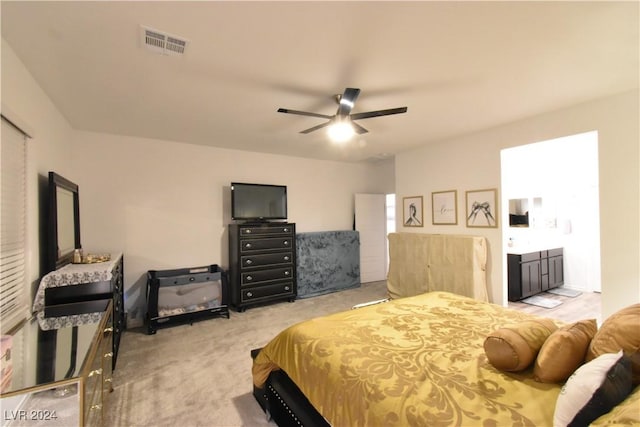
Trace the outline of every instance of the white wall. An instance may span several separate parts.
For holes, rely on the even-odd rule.
[[[501,229],[505,218],[499,218],[499,227],[492,229],[471,229],[465,227],[464,191],[500,187],[500,150],[506,148],[594,130],[599,132],[600,197],[602,292],[603,318],[631,303],[640,301],[639,245],[640,235],[639,113],[639,91],[635,90],[513,123],[396,155],[396,192],[399,202],[403,196],[423,195],[425,199],[425,227],[407,229],[398,221],[398,231],[434,233],[455,233],[487,236],[489,244],[488,278],[490,300],[500,303],[504,298]],[[431,191],[458,189],[458,226],[431,226]],[[402,205],[399,203],[397,218],[401,218]],[[541,165],[540,173],[544,173],[545,166]]]
[[[38,284],[40,275],[40,214],[42,210],[40,205],[41,193],[46,187],[48,171],[53,170],[72,180],[71,171],[71,160],[72,128],[31,75],[6,41],[2,38],[1,53],[2,70],[1,74],[2,102],[3,114],[8,111],[26,125],[32,133],[33,138],[28,140],[28,157],[27,176],[28,198],[27,202],[28,262],[28,279],[34,289]]]
[[[73,155],[74,175],[80,188],[81,222],[83,249],[90,252],[123,252],[125,256],[125,275],[126,307],[133,325],[142,320],[147,271],[153,269],[168,269],[213,264],[228,266],[228,236],[226,227],[230,220],[230,181],[287,184],[289,221],[297,223],[297,232],[353,229],[354,194],[361,192],[386,192],[393,181],[392,169],[387,162],[376,164],[356,164],[315,160],[207,147],[173,142],[78,131],[74,133]]]

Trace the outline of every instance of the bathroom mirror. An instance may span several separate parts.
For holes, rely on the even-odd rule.
[[[529,227],[529,201],[526,197],[521,199],[509,199],[509,225],[512,227]]]
[[[60,268],[72,261],[73,253],[76,248],[81,248],[79,210],[79,198],[78,185],[59,175],[54,172],[49,172],[47,238],[47,270],[52,271]]]

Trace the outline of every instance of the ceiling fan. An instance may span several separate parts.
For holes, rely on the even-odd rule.
[[[407,112],[407,107],[403,107],[365,112],[352,114],[351,112],[360,93],[360,89],[356,88],[346,88],[343,94],[335,96],[339,106],[335,115],[330,115],[280,108],[276,111],[283,113],[301,115],[328,119],[328,121],[323,123],[301,131],[302,134],[307,134],[325,127],[330,126],[337,128],[341,128],[351,133],[363,134],[369,131],[353,121],[370,118],[403,113]]]

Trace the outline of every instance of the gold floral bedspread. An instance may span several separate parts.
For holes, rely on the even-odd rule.
[[[561,386],[556,384],[543,384],[533,380],[531,369],[517,375],[499,372],[489,364],[483,350],[484,339],[491,332],[504,324],[520,322],[533,316],[446,292],[432,292],[305,321],[286,329],[265,346],[254,361],[253,372],[254,384],[261,388],[272,370],[282,368],[298,386],[318,411],[335,427],[350,426],[551,426],[556,402]]]

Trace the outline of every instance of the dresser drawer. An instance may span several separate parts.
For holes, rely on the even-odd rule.
[[[102,425],[102,419],[109,394],[112,390],[112,367],[113,349],[112,344],[113,332],[111,307],[108,308],[106,319],[101,322],[102,331],[98,332],[98,336],[95,343],[96,351],[92,355],[88,371],[86,372],[84,390],[84,406],[85,426],[97,426]]]
[[[277,284],[246,289],[242,289],[242,302],[258,301],[263,298],[269,298],[276,296],[293,296],[294,287],[292,282],[283,282]]]
[[[96,353],[91,361],[90,369],[84,381],[84,415],[85,419],[90,418],[92,413],[97,412],[101,413],[102,389],[103,376],[101,346],[102,348],[102,343],[98,343],[98,352]]]
[[[93,403],[86,406],[90,407],[89,408],[85,416],[84,427],[102,426],[102,408],[100,403]]]
[[[293,267],[288,267],[284,268],[278,268],[241,273],[241,286],[251,285],[265,282],[286,279],[291,279],[293,276]]]
[[[291,264],[293,260],[293,256],[292,252],[281,252],[279,253],[267,254],[247,255],[241,257],[241,268],[243,269],[267,266],[271,265],[284,264]]]
[[[91,301],[101,299],[111,299],[113,296],[112,281],[98,281],[100,282],[85,283],[76,285],[55,287],[46,288],[44,292],[45,298],[45,307],[53,306],[63,304],[75,303],[87,301]]]
[[[277,238],[251,239],[242,239],[240,243],[240,253],[249,253],[257,251],[289,249],[293,247],[292,237],[279,237]]]
[[[245,227],[240,227],[240,236],[271,235],[278,234],[282,234],[293,235],[293,227],[289,225],[283,225],[281,226],[273,226],[263,227],[259,226]]]

